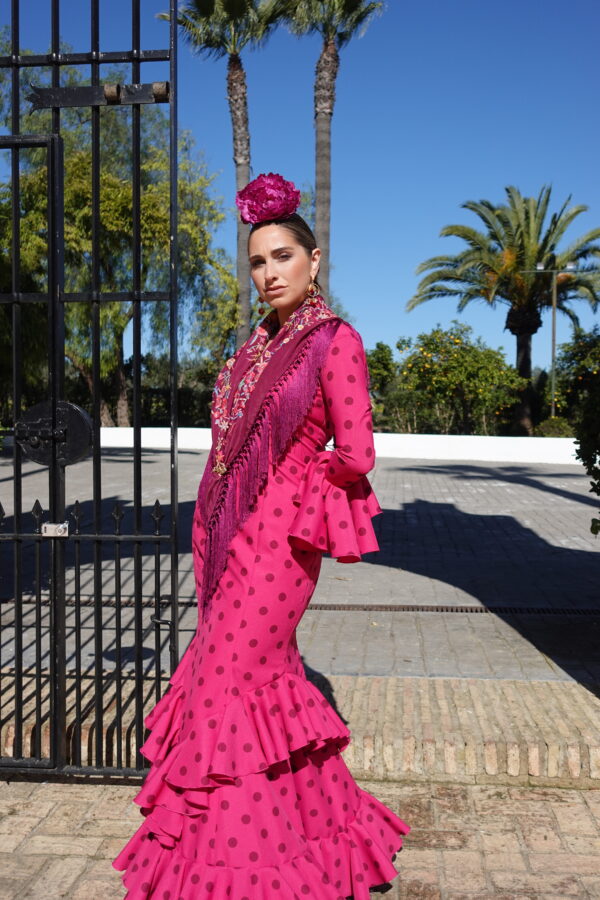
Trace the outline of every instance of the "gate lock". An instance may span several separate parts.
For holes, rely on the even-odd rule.
[[[92,420],[86,412],[75,404],[65,401],[59,401],[55,407],[54,426],[53,428],[52,404],[49,400],[34,406],[24,412],[19,421],[15,423],[14,437],[26,456],[33,461],[43,465],[49,465],[52,458],[53,445],[56,445],[56,458],[59,465],[66,466],[79,461],[90,454],[92,446]]]
[[[41,525],[41,533],[43,537],[68,537],[69,533],[69,522],[66,521],[62,523],[52,523],[46,522]]]

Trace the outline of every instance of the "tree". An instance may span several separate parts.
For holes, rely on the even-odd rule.
[[[480,300],[495,308],[498,303],[509,306],[505,326],[516,338],[516,366],[520,376],[527,381],[518,411],[518,426],[521,433],[532,433],[531,402],[531,337],[542,325],[541,311],[552,306],[552,273],[535,271],[538,263],[548,270],[557,270],[557,308],[577,324],[577,316],[569,304],[575,300],[586,300],[595,311],[598,303],[600,283],[600,228],[594,228],[559,251],[558,246],[575,218],[588,208],[582,205],[569,207],[570,197],[546,224],[551,194],[551,187],[543,187],[537,198],[522,196],[516,187],[506,187],[508,203],[496,205],[487,200],[465,202],[463,206],[481,219],[485,230],[455,224],[444,227],[440,235],[459,237],[468,247],[457,254],[432,257],[418,266],[417,273],[429,273],[420,281],[416,293],[407,303],[408,311],[428,300],[444,297],[457,298],[460,313],[474,300]],[[577,271],[564,273],[567,263],[575,264]]]
[[[557,359],[557,371],[560,390],[566,400],[569,411],[569,419],[574,427],[577,448],[576,453],[591,479],[590,491],[600,498],[600,329],[596,326],[589,332],[576,328],[571,342],[561,345]],[[592,533],[600,535],[600,518],[593,518],[591,524]]]
[[[227,94],[233,133],[233,154],[236,176],[236,191],[243,189],[249,183],[251,157],[246,77],[240,53],[247,47],[257,47],[265,41],[274,27],[281,19],[286,5],[285,0],[217,0],[189,0],[178,13],[178,23],[181,27],[185,38],[195,52],[214,58],[227,57]],[[237,218],[237,260],[236,264],[239,317],[238,321],[237,346],[241,345],[250,335],[251,306],[250,299],[250,271],[247,248],[250,226],[243,223]],[[169,13],[162,13],[161,18],[169,19]]]
[[[320,55],[316,65],[314,89],[314,112],[316,136],[316,193],[315,230],[317,243],[322,253],[319,274],[319,281],[327,297],[329,293],[331,168],[331,123],[335,101],[335,86],[340,63],[339,50],[351,41],[353,37],[364,32],[372,15],[383,8],[383,2],[366,2],[362,0],[300,0],[291,3],[287,18],[293,32],[299,35],[318,33],[323,41]]]
[[[501,351],[489,348],[480,339],[472,340],[472,329],[463,323],[454,322],[450,329],[442,329],[439,325],[430,332],[419,334],[415,342],[408,338],[400,338],[396,345],[402,356],[400,363],[393,362],[390,348],[381,343],[367,354],[375,402],[376,425],[384,430],[417,433],[470,434],[493,434],[499,431],[507,411],[515,404],[522,381],[512,367],[507,364]]]
[[[209,287],[219,295],[235,293],[235,281],[225,254],[211,246],[212,232],[224,216],[211,192],[213,178],[195,152],[190,134],[181,133],[179,151],[179,244],[180,333],[191,309],[202,303]],[[132,205],[130,108],[100,109],[101,161],[100,196],[100,281],[103,292],[130,290],[132,267]],[[169,191],[168,122],[159,107],[147,107],[142,110],[141,173],[141,227],[142,289],[152,291],[168,288],[169,232]],[[61,131],[65,148],[65,287],[67,291],[89,291],[91,284],[91,164],[90,117],[88,109],[65,109],[61,115]],[[21,290],[44,291],[46,278],[47,228],[46,216],[47,178],[43,151],[23,152],[21,182]],[[100,309],[100,404],[102,425],[114,424],[112,405],[118,425],[129,425],[129,384],[123,350],[124,333],[133,315],[133,303],[102,302]],[[66,357],[91,394],[92,380],[90,303],[65,303]],[[164,302],[142,303],[143,319],[153,349],[160,349],[168,339],[168,303]],[[11,234],[10,185],[0,183],[0,205],[7,210],[0,218],[0,278],[4,283],[10,275]],[[43,382],[46,327],[38,327],[36,348],[41,343],[37,356],[24,345],[26,371],[35,371],[38,382]],[[22,130],[31,133],[50,131],[49,110],[22,113]],[[0,347],[10,342],[11,326],[5,314],[0,319]],[[2,379],[0,401],[7,417],[10,404],[10,381]],[[235,327],[235,316],[229,307],[229,317],[219,320],[228,335]],[[184,331],[191,340],[200,320],[194,315]],[[78,71],[69,67],[63,74],[71,83],[81,83]],[[0,83],[0,108],[7,114],[6,83]],[[112,69],[107,79],[119,82],[126,80],[125,73]],[[42,303],[26,305],[44,317],[47,309]],[[114,386],[114,404],[105,392],[108,385]],[[36,81],[49,77],[45,68]],[[32,318],[27,309],[25,323]]]

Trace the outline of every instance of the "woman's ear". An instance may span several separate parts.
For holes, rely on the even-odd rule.
[[[320,263],[321,251],[319,248],[315,248],[311,254],[311,265],[310,270],[311,274],[311,278],[315,279],[319,271]]]

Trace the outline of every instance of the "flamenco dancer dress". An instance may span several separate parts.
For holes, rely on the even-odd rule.
[[[296,639],[296,629],[314,591],[325,551],[341,562],[357,562],[363,553],[379,549],[370,518],[382,512],[365,474],[375,465],[367,367],[361,337],[319,298],[305,300],[278,331],[274,309],[228,362],[217,379],[212,408],[213,445],[199,489],[193,523],[192,546],[199,605],[199,626],[173,675],[168,690],[144,721],[150,733],[141,750],[152,764],[136,798],[145,820],[112,863],[123,875],[128,900],[345,900],[369,900],[369,887],[385,883],[398,874],[391,860],[409,829],[401,819],[354,781],[340,753],[350,741],[350,731],[320,692],[306,678]],[[323,449],[333,435],[336,450]],[[261,353],[269,336],[273,342]]]

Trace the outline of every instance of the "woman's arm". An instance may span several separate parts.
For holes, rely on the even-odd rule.
[[[372,469],[375,462],[371,402],[368,390],[368,368],[361,336],[345,321],[339,327],[331,343],[328,354],[320,374],[320,382],[326,410],[334,437],[335,450],[330,452],[325,477],[332,484],[343,487],[349,486]]]

